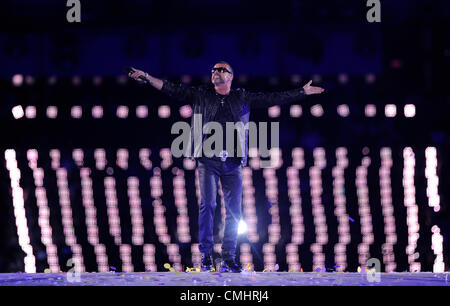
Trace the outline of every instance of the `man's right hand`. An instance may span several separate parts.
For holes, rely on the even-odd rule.
[[[137,81],[139,83],[145,83],[145,81],[140,78],[141,76],[145,78],[147,74],[143,71],[134,68],[130,68],[133,70],[127,75]]]

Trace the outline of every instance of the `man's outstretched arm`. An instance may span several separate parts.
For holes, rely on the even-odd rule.
[[[134,68],[130,68],[133,70],[128,75],[139,83],[143,83],[147,82],[155,88],[159,90],[161,90],[163,86],[163,80],[154,77],[143,71]],[[142,77],[147,81],[145,81],[140,77]]]
[[[280,92],[245,92],[245,97],[250,103],[252,107],[269,107],[271,106],[285,104],[297,101],[303,98],[307,95],[316,94],[321,94],[324,90],[322,87],[311,86],[312,80],[311,80],[301,88]]]
[[[187,103],[191,103],[194,95],[198,90],[198,87],[188,86],[181,84],[177,84],[170,82],[167,80],[162,80],[152,76],[145,72],[134,68],[130,68],[134,71],[129,73],[129,76],[134,79],[139,83],[148,83],[155,88],[159,90],[176,100],[180,102]]]

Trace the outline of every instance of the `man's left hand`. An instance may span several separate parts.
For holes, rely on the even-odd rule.
[[[320,87],[312,86],[309,85],[313,82],[312,81],[311,79],[303,88],[305,92],[306,95],[316,94],[320,94],[320,93],[324,92],[324,89]]]

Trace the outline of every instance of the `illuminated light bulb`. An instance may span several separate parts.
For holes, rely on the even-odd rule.
[[[397,110],[396,105],[392,104],[387,104],[385,107],[385,113],[386,117],[395,117],[397,112]]]
[[[374,117],[376,114],[376,106],[372,104],[369,104],[365,106],[365,115],[368,117]]]
[[[21,105],[17,105],[12,108],[12,113],[15,119],[19,119],[23,117],[24,115],[24,111]]]
[[[347,104],[344,104],[337,106],[337,110],[338,114],[342,117],[347,117],[349,114],[350,113],[349,108]]]
[[[161,118],[166,118],[170,117],[170,107],[166,105],[161,105],[158,109],[158,116]]]
[[[290,116],[293,117],[297,118],[301,116],[302,114],[302,109],[300,105],[291,105],[290,110]]]
[[[13,85],[17,87],[22,85],[22,84],[24,80],[24,79],[23,75],[19,74],[17,74],[12,77],[12,81]]]
[[[269,117],[274,118],[279,117],[281,112],[281,110],[279,106],[277,105],[275,106],[271,106],[273,107],[268,108],[268,113]]]
[[[321,105],[319,104],[317,104],[311,107],[311,114],[316,117],[321,117],[324,113],[324,111]]]
[[[192,109],[190,105],[185,105],[181,107],[180,106],[179,112],[181,116],[181,117],[186,118],[188,118],[192,116]]]
[[[404,113],[405,117],[406,117],[410,118],[415,116],[416,112],[416,110],[415,105],[411,104],[406,104],[404,108]]]
[[[148,107],[144,105],[139,105],[141,106],[137,106],[136,111],[136,116],[139,118],[146,118],[148,115]]]

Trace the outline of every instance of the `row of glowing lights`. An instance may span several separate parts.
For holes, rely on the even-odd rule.
[[[15,119],[19,119],[25,117],[29,119],[34,119],[37,115],[37,111],[35,106],[28,106],[24,107],[20,105],[16,105],[11,110],[12,114]],[[124,105],[119,105],[116,109],[116,117],[123,119],[128,118],[130,111],[129,107]],[[394,104],[387,104],[384,109],[385,117],[392,118],[397,116],[397,106]],[[169,118],[171,114],[171,108],[167,105],[162,105],[158,107],[157,113],[159,118]],[[298,104],[290,105],[290,116],[294,118],[302,117],[303,112],[302,107]],[[408,118],[416,117],[416,108],[414,104],[406,104],[404,107],[404,116]],[[322,105],[317,104],[310,107],[310,112],[313,117],[321,117],[325,114]],[[147,118],[149,114],[147,105],[140,105],[136,107],[136,118]],[[342,104],[337,106],[337,114],[342,117],[347,117],[351,114],[348,104]],[[373,104],[367,104],[365,107],[365,117],[375,117],[377,113],[377,106]],[[77,105],[71,107],[70,113],[72,118],[78,119],[83,116],[83,108]],[[102,106],[96,105],[91,108],[91,112],[92,118],[103,118],[104,112]],[[185,105],[179,108],[179,113],[182,118],[188,118],[192,116],[192,109],[190,105]],[[281,113],[281,107],[277,105],[268,108],[268,116],[272,118],[280,117]],[[48,106],[46,110],[46,116],[54,120],[58,115],[58,110],[57,106]]]
[[[28,85],[33,85],[35,82],[35,77],[28,75],[24,76],[23,74],[14,74],[11,79],[13,86],[18,87],[22,86],[24,83]],[[349,78],[347,74],[342,73],[337,76],[338,83],[342,84],[346,84],[349,82]],[[295,74],[290,77],[291,84],[298,84],[302,82],[302,79],[306,79],[299,75]],[[365,79],[366,83],[371,84],[375,83],[376,77],[374,74],[369,73],[365,75]],[[126,75],[121,75],[116,78],[117,83],[122,85],[127,83],[130,79]],[[92,79],[92,84],[96,86],[100,86],[104,79],[100,76],[93,76]],[[72,76],[72,84],[75,86],[79,86],[82,82],[82,78],[79,76]],[[57,76],[49,76],[46,82],[50,85],[56,85],[58,78]],[[188,84],[192,82],[192,76],[188,75],[183,75],[180,82]],[[322,77],[317,74],[308,79],[308,80],[312,79],[315,84],[322,82]],[[245,83],[248,81],[248,77],[245,75],[241,75],[236,79],[241,83]],[[269,83],[272,85],[278,85],[278,78],[276,77],[269,78]],[[203,83],[210,83],[210,76],[203,76]]]
[[[61,201],[61,208],[63,219],[64,233],[70,237],[66,237],[66,242],[75,250],[73,255],[78,255],[80,262],[82,263],[81,247],[75,243],[76,239],[74,235],[73,226],[71,215],[70,202],[68,206],[64,207],[63,203],[68,203],[68,197],[63,197],[64,194],[68,195],[67,184],[67,174],[64,168],[56,168],[57,172],[57,182],[59,189],[59,193]],[[407,222],[409,231],[414,239],[410,239],[410,244],[407,248],[407,252],[411,257],[411,271],[419,271],[420,267],[413,260],[418,257],[418,253],[410,254],[415,248],[415,243],[418,237],[417,209],[408,210],[408,218]],[[33,169],[33,174],[37,188],[36,193],[39,203],[46,203],[45,190],[42,186],[43,178],[43,171],[41,168],[37,168],[37,151],[33,149],[27,152],[30,168]],[[433,249],[436,255],[436,262],[434,267],[434,271],[439,271],[443,269],[442,244],[442,237],[440,234],[440,230],[437,226],[433,226]],[[49,264],[52,270],[56,271],[55,260],[53,257],[57,258],[52,249],[51,239],[48,235],[51,231],[51,227],[49,227],[49,223],[41,220],[39,223],[43,228],[42,241],[49,249]],[[415,164],[410,162],[414,155],[411,148],[405,148],[404,152],[405,162],[404,178],[405,189],[413,187],[413,183],[410,176],[414,174],[410,167]],[[161,226],[156,226],[160,229],[158,234],[161,234],[160,241],[168,244],[170,237],[167,237],[167,226],[165,226],[165,219],[164,215],[165,209],[163,206],[159,206],[159,215],[157,212],[158,208],[156,204],[155,211],[155,224],[160,224]],[[428,170],[437,177],[436,172],[437,163],[436,149],[430,147],[426,149],[427,163],[427,169],[434,169],[434,171]],[[10,166],[13,164],[11,157],[16,155],[14,150],[6,150],[5,155],[7,160],[7,164],[12,180],[12,186],[15,185],[14,175],[15,168]],[[314,151],[315,157],[315,167],[320,169],[325,167],[324,153],[323,149],[319,148]],[[133,269],[128,254],[126,245],[123,245],[121,253],[123,262],[126,263],[123,268],[124,271],[132,271]],[[303,151],[301,148],[296,148],[292,151],[293,161],[297,161],[297,166],[301,168],[304,166]],[[271,252],[272,248],[267,246],[265,250],[265,260],[266,268],[273,269],[275,254]],[[104,246],[96,244],[98,242],[98,238],[91,238],[89,240],[92,244],[96,246],[96,253],[101,253],[103,260],[100,260],[99,265],[100,270],[100,263],[108,262],[104,260],[105,253]],[[392,165],[392,160],[390,157],[390,149],[384,147],[381,152],[382,159],[388,166]],[[162,190],[161,183],[157,178],[157,183],[153,182],[152,195],[158,197],[162,195]],[[60,154],[58,150],[51,150],[50,155],[52,158],[52,166],[59,167]],[[367,208],[361,210],[361,202],[360,204],[360,209],[362,230],[364,230],[364,222],[370,220],[362,220],[365,219],[370,219],[370,208],[367,212]],[[132,225],[136,225],[136,228],[141,228],[141,230],[137,232],[142,235],[143,227],[142,219],[137,215],[132,214],[135,221]],[[390,226],[390,230],[393,235],[394,240],[389,241],[391,245],[395,243],[396,239],[395,232],[395,225],[393,220],[391,219],[391,223],[386,222],[386,214],[385,217],[385,225]],[[385,203],[383,207],[383,214],[387,213],[391,215],[393,210],[392,205],[392,198]],[[318,209],[313,207],[313,213],[316,217],[315,222],[322,220],[324,220],[324,216],[320,216],[321,212],[323,215],[323,209]],[[410,188],[409,191],[405,191],[405,205],[414,205],[411,196],[412,196]],[[117,205],[114,214],[110,214],[108,210],[108,217],[114,217],[118,222],[118,230],[115,234],[119,233],[119,239],[120,237],[120,221],[118,215]],[[93,211],[91,206],[86,208],[86,212],[87,218],[86,223],[89,227],[89,224],[95,224],[96,221],[88,221],[89,217],[95,209]],[[108,176],[105,180],[105,190],[108,203],[108,194],[111,198],[111,193],[107,191],[114,184],[108,183],[106,179],[114,179]],[[272,233],[275,237],[279,237],[279,228],[271,227],[269,225],[269,235]],[[80,154],[82,153],[81,149],[75,149],[73,155],[74,159],[79,163]],[[43,204],[39,214],[41,218],[48,218],[45,208]],[[87,168],[82,168],[81,178],[86,177],[91,171]],[[246,225],[245,222],[240,222],[239,227],[239,233],[244,233]],[[345,151],[341,150],[345,148],[339,148],[336,152],[339,162],[339,158]],[[363,158],[362,167],[368,167],[370,160]],[[132,186],[137,187],[138,185],[135,180],[129,181],[129,187]],[[89,197],[87,200],[82,200],[86,203],[93,205],[93,199]],[[437,187],[437,180],[429,175],[427,176],[431,177],[430,181]],[[366,248],[360,248],[359,250],[360,256],[366,253]],[[155,168],[154,170],[156,177],[160,176],[160,172],[159,168]],[[148,266],[155,268],[154,260],[150,259]],[[92,181],[82,183],[82,186],[92,186]],[[180,258],[178,253],[173,251],[172,257],[176,258]],[[98,233],[98,230],[88,230],[88,234]],[[366,192],[358,191],[359,196],[366,196]],[[365,186],[364,181],[358,183],[358,177],[356,185],[361,185]],[[143,155],[149,155],[149,151],[141,151]],[[297,261],[290,268],[298,268]],[[318,235],[323,231],[316,228],[316,234]],[[362,174],[366,173],[362,168],[358,168]],[[327,239],[323,242],[318,236],[318,242],[326,243]],[[117,204],[117,198],[115,195],[113,203]],[[317,192],[312,188],[312,197]],[[311,184],[312,187],[317,187],[321,186],[316,184]],[[115,227],[112,226],[114,222],[110,222],[111,230]],[[299,222],[292,220],[292,224],[298,224]],[[343,232],[339,231],[339,234],[348,234],[348,232]],[[23,234],[29,231],[21,229],[22,233]],[[103,264],[102,270],[106,270],[105,264]],[[248,259],[251,254],[243,256]],[[383,182],[380,174],[380,184]],[[120,245],[120,238],[119,240],[115,242]],[[269,241],[268,245],[276,245],[270,242]],[[385,210],[387,203],[390,206]],[[311,179],[313,179],[313,171],[311,174]],[[126,149],[121,149],[121,152],[126,151]],[[129,195],[134,193],[129,190]],[[31,271],[32,270],[29,266],[27,270]],[[318,184],[320,181],[320,177],[319,177],[317,182]],[[291,218],[295,217],[291,212]],[[370,239],[365,243],[371,243]],[[288,247],[292,250],[292,244]],[[320,254],[316,258],[321,259]],[[346,161],[343,161],[343,165],[345,165]],[[93,194],[88,192],[88,196]],[[313,201],[313,205],[318,203]],[[22,241],[27,239],[22,237]],[[29,248],[25,244],[24,248]],[[132,241],[137,242],[135,238]],[[348,242],[346,238],[342,239]],[[291,256],[296,254],[287,254]],[[335,212],[338,217],[339,213]],[[17,168],[17,160],[15,164]],[[18,170],[20,178],[20,170]],[[385,234],[389,234],[387,230]],[[388,190],[384,190],[388,193]],[[152,181],[150,183],[152,186]],[[432,190],[437,190],[437,188]],[[275,220],[277,216],[275,215]]]

